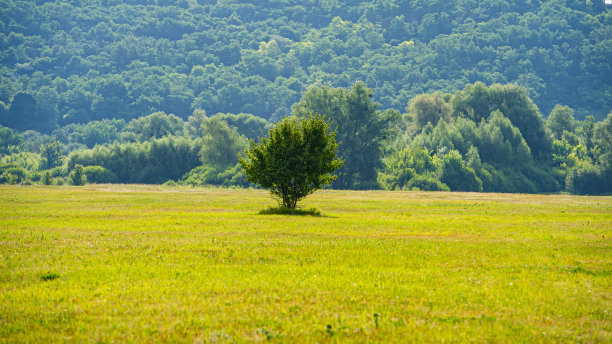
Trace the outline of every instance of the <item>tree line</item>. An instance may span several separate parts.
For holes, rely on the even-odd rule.
[[[373,91],[360,81],[348,88],[311,86],[291,108],[291,115],[297,118],[306,118],[313,114],[324,115],[336,135],[339,156],[344,162],[331,186],[340,189],[365,189],[550,193],[566,191],[578,194],[601,194],[612,192],[612,112],[598,123],[592,115],[578,121],[571,107],[556,105],[545,119],[526,89],[514,84],[469,84],[456,93],[425,93],[411,99],[403,112],[393,109],[384,110],[373,98]],[[210,116],[199,108],[186,119],[159,111],[127,122],[122,119],[106,119],[61,127],[48,134],[29,130],[21,132],[5,127],[0,127],[0,183],[80,184],[85,183],[162,183],[187,185],[250,186],[238,162],[250,140],[262,141],[274,124],[256,115],[220,113]]]
[[[115,119],[127,122],[160,111],[186,120],[195,109],[205,109],[210,113],[250,113],[269,121],[276,121],[286,115],[311,85],[350,88],[355,80],[363,80],[371,89],[382,109],[402,109],[417,95],[439,91],[453,94],[462,90],[464,85],[482,81],[488,84],[518,84],[526,89],[529,96],[548,115],[557,103],[570,106],[581,121],[589,114],[602,121],[612,106],[610,53],[611,15],[601,1],[568,0],[492,1],[351,0],[219,1],[214,0],[182,1],[105,0],[43,1],[7,0],[0,9],[0,124],[20,131],[33,130],[47,134],[68,125]]]

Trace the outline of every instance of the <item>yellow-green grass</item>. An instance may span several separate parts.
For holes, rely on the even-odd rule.
[[[323,216],[258,215],[260,210],[275,204],[265,191],[175,188],[130,185],[72,187],[0,186],[0,342],[243,342],[262,341],[307,343],[312,342],[612,342],[612,197],[592,197],[459,193],[320,191],[305,200],[302,207],[319,209]]]

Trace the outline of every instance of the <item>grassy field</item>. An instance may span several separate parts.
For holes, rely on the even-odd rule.
[[[585,342],[612,342],[612,197],[591,197],[454,193],[321,191],[308,198],[302,206],[319,208],[323,217],[259,215],[257,211],[275,204],[264,191],[252,190],[186,189],[131,185],[74,187],[0,186],[0,342],[300,342]]]

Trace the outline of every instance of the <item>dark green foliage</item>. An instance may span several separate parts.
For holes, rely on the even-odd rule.
[[[31,152],[36,153],[40,153],[41,146],[55,140],[51,136],[37,132],[33,130],[28,130],[21,133],[24,139],[24,145],[25,150]]]
[[[62,164],[63,156],[62,151],[62,147],[60,143],[56,141],[54,141],[41,145],[40,152],[40,160],[39,169],[44,170],[51,169],[58,166]]]
[[[420,130],[430,122],[435,127],[440,120],[445,121],[449,120],[452,109],[442,94],[438,92],[433,94],[423,94],[417,96],[411,100],[408,109],[409,113],[412,115],[413,121],[417,129]]]
[[[36,101],[34,97],[31,93],[23,92],[19,92],[14,94],[9,107],[8,115],[5,123],[0,123],[0,124],[20,130],[35,129],[41,131],[40,124],[43,122],[36,118]]]
[[[482,191],[482,181],[476,175],[475,171],[471,168],[466,166],[462,159],[461,155],[459,152],[452,150],[441,159],[441,172],[440,181],[449,186],[452,191]]]
[[[132,120],[127,125],[125,129],[128,133],[133,133],[136,140],[140,142],[164,137],[164,136],[181,134],[183,129],[183,121],[178,117],[172,114],[166,114],[162,112],[156,112],[147,116]],[[125,135],[126,138],[130,136]]]
[[[0,125],[3,123],[8,123],[9,121],[8,107],[7,106],[1,99],[0,101]],[[3,91],[7,89],[5,87],[5,89]],[[1,94],[0,96],[1,98]]]
[[[476,171],[480,170],[482,167],[482,163],[478,149],[472,145],[473,146],[470,146],[466,154],[465,155],[466,165],[471,168],[472,168]]]
[[[473,85],[467,85],[465,89],[454,96],[452,101],[455,114],[469,118],[477,122],[488,118],[494,112],[499,113],[508,118],[512,126],[517,128],[529,147],[536,156],[548,154],[552,147],[552,140],[545,128],[543,119],[537,107],[528,96],[525,89],[511,84],[503,85],[495,84],[488,88],[481,83],[477,83]]]
[[[94,92],[94,97],[91,106],[91,110],[94,119],[111,118],[115,117],[122,118],[126,118],[129,114],[127,107],[131,100],[128,93],[127,85],[121,75],[116,74],[103,79],[98,79]]]
[[[556,160],[561,160],[562,154],[571,148],[570,153],[561,162],[568,167],[565,185],[567,191],[578,194],[603,194],[612,193],[612,113],[610,113],[607,118],[603,121],[593,125],[592,121],[586,120],[582,127],[587,129],[583,131],[585,141],[592,146],[589,150],[588,155],[585,147],[580,144],[573,148],[566,139],[558,142],[555,146],[559,154],[555,156]]]
[[[489,90],[484,83],[480,82],[473,84],[469,84],[461,91],[456,93],[452,98],[452,105],[454,114],[457,115],[468,118],[477,123],[481,122],[481,120],[488,118],[493,109],[491,105]]]
[[[404,107],[415,95],[437,91],[456,92],[466,84],[480,80],[487,83],[513,83],[526,87],[531,97],[549,114],[555,104],[566,104],[576,109],[577,119],[591,113],[601,120],[611,106],[610,94],[609,31],[610,14],[601,1],[458,1],[446,3],[402,0],[337,2],[333,1],[185,1],[165,4],[143,1],[36,1],[14,0],[3,3],[0,63],[5,70],[0,77],[0,102],[0,124],[21,130],[32,129],[49,134],[58,125],[110,118],[129,120],[158,111],[175,114],[184,119],[199,107],[211,113],[249,113],[266,118],[279,119],[300,97],[301,92],[313,84],[347,87],[358,80],[364,80],[373,90],[383,109]],[[522,132],[532,149],[531,135]]]
[[[610,112],[605,120],[596,124],[593,131],[592,141],[594,153],[594,156],[598,164],[604,167],[608,167],[612,166],[612,112]]]
[[[246,138],[240,136],[235,128],[230,126],[220,118],[213,117],[208,119],[202,120],[201,127],[203,134],[202,143],[202,147],[199,154],[202,162],[205,165],[222,167],[223,169],[238,164],[238,154],[243,151],[247,144]]]
[[[568,171],[566,182],[566,190],[572,193],[586,195],[595,195],[610,192],[610,188],[608,186],[609,181],[605,180],[600,169],[590,164],[582,164],[575,167]]]
[[[53,179],[50,171],[47,170],[42,173],[41,182],[44,185],[52,185],[53,181]]]
[[[313,87],[306,91],[299,103],[293,105],[292,111],[294,115],[302,118],[312,113],[325,115],[337,129],[337,136],[339,143],[339,154],[345,162],[344,166],[340,169],[338,179],[334,184],[335,188],[349,189],[354,188],[361,184],[376,183],[377,175],[377,169],[382,166],[382,151],[386,138],[391,135],[395,125],[399,120],[399,114],[395,111],[378,111],[380,104],[371,101],[372,93],[361,81],[353,85],[351,89],[322,87]]]
[[[268,119],[280,120],[293,106],[293,113],[305,117],[312,112],[326,114],[338,132],[339,151],[346,162],[333,186],[339,188],[404,188],[415,178],[440,178],[442,165],[435,158],[457,149],[465,163],[482,182],[484,191],[527,192],[551,192],[563,188],[569,171],[590,164],[598,170],[605,181],[612,166],[610,121],[598,123],[612,108],[610,68],[610,11],[599,1],[461,1],[444,3],[420,1],[288,1],[279,2],[227,1],[133,2],[36,1],[12,0],[0,8],[0,68],[0,124],[23,131],[19,134],[0,129],[0,153],[3,163],[14,162],[28,173],[23,181],[11,173],[10,182],[35,182],[44,177],[23,153],[38,152],[52,141],[60,142],[59,160],[49,156],[40,160],[40,170],[62,165],[61,154],[75,153],[64,172],[54,178],[66,178],[79,157],[83,165],[99,165],[116,174],[118,182],[161,182],[177,180],[202,163],[196,180],[234,186],[237,143],[234,133],[255,139],[268,129]],[[402,150],[426,149],[434,168],[421,171],[398,158]],[[227,123],[231,133],[225,136],[225,130],[202,133],[201,124],[207,120],[206,111]],[[397,125],[398,113],[392,109],[402,109],[409,104],[404,123]],[[545,122],[535,104],[551,116]],[[396,130],[405,130],[395,145]],[[186,138],[164,139],[169,135]]]
[[[414,178],[432,178],[442,182],[454,190],[479,190],[480,183],[484,192],[506,192],[545,193],[557,192],[566,187],[568,173],[576,166],[594,166],[603,177],[606,171],[611,171],[612,148],[612,118],[596,123],[591,116],[581,122],[574,119],[572,108],[556,106],[551,117],[542,127],[541,116],[529,98],[513,85],[495,85],[488,87],[481,83],[476,83],[453,95],[437,94],[440,102],[451,99],[452,117],[441,117],[435,126],[429,122],[419,131],[413,128],[414,115],[408,118],[405,131],[397,140],[397,147],[386,153],[385,168],[378,179],[386,189],[408,188]],[[535,143],[547,145],[553,128],[559,139],[555,139],[550,146],[550,153],[542,150],[535,156],[520,128],[511,119],[520,123],[533,122],[538,124],[539,130],[528,129],[533,134],[539,132],[545,139]],[[422,148],[427,149],[429,155],[446,156],[449,151],[455,150],[452,160],[454,164],[449,165],[449,161],[432,161],[435,170],[416,171],[410,162],[410,152],[417,152]],[[605,188],[602,183],[599,187],[601,193]],[[508,118],[502,110],[513,115]],[[571,173],[579,175],[580,168]],[[462,161],[467,169],[461,169]],[[596,180],[591,173],[589,178]]]
[[[483,162],[521,165],[532,161],[531,151],[519,130],[498,110],[492,112],[487,119],[482,119],[478,125],[468,118],[455,118],[451,121],[441,121],[431,130],[429,125],[419,134],[412,139],[411,147],[424,147],[429,150],[444,152],[448,150],[456,150],[463,154],[467,154],[469,148],[473,146],[478,149]]]
[[[71,185],[80,186],[84,185],[87,183],[87,179],[84,170],[83,166],[79,164],[76,164],[73,169],[70,173],[68,177],[69,178],[69,182]]]
[[[92,183],[113,183],[117,182],[117,176],[111,171],[101,166],[86,166],[83,171],[86,177],[87,182]]]
[[[413,149],[406,147],[391,155],[386,163],[386,172],[381,177],[383,186],[388,189],[404,189],[416,175],[420,175],[432,173],[436,171],[436,167],[433,160],[428,151],[418,148]],[[424,190],[420,186],[419,189]]]
[[[109,147],[97,146],[93,149],[76,151],[71,153],[68,158],[67,165],[69,170],[73,169],[76,164],[81,164],[85,166],[101,166],[109,170],[117,176],[117,181],[121,183],[152,183],[161,184],[170,179],[177,180],[200,163],[198,155],[200,148],[198,142],[182,138],[167,137],[142,143],[116,144]]]
[[[463,154],[465,154],[470,146],[479,144],[477,128],[476,124],[470,120],[462,118],[454,118],[451,122],[441,121],[434,127],[430,124],[426,125],[421,132],[415,137],[411,139],[410,147],[423,147],[431,151],[439,151],[453,149],[457,150]]]
[[[574,112],[570,107],[564,106],[556,105],[548,117],[546,121],[546,125],[553,135],[554,139],[561,139],[564,132],[574,132],[576,128],[577,124],[574,118]]]
[[[23,144],[23,138],[20,134],[9,128],[3,127],[0,126],[0,156],[10,154],[19,151]]]
[[[595,124],[594,116],[590,115],[585,117],[585,120],[578,124],[578,128],[577,128],[576,132],[580,138],[581,142],[586,148],[587,150],[591,150],[594,148],[592,140],[593,139]]]
[[[514,193],[534,193],[538,192],[538,187],[520,171],[510,166],[499,166],[501,165],[494,166],[486,164],[486,169],[491,175],[492,179],[491,182],[490,191]]]
[[[512,125],[511,121],[498,111],[494,111],[486,121],[483,120],[478,127],[477,135],[478,139],[477,145],[481,157],[483,161],[488,162],[519,165],[527,163],[531,160],[531,152],[519,129]]]
[[[250,139],[259,137],[265,135],[267,128],[269,124],[265,119],[249,114],[242,113],[237,115],[233,114],[227,114],[219,113],[213,116],[213,118],[217,118],[224,121],[231,127],[235,127],[239,134],[244,136]]]
[[[330,183],[337,177],[333,174],[342,164],[342,160],[336,158],[336,150],[338,146],[335,140],[336,132],[330,132],[329,125],[322,116],[315,115],[299,119],[288,117],[277,123],[269,132],[267,137],[262,137],[256,142],[252,139],[245,153],[245,157],[239,160],[248,181],[259,185],[269,190],[282,206],[293,209],[301,199]]]
[[[471,118],[471,114],[452,108],[453,116],[442,115],[435,126],[428,122],[419,133],[412,124],[415,116],[405,115],[406,122],[395,125],[398,114],[388,113],[393,118],[385,129],[372,134],[378,147],[377,156],[382,157],[383,147],[396,137],[396,144],[386,150],[384,170],[368,167],[376,179],[364,179],[356,172],[351,189],[370,189],[382,186],[388,189],[453,190],[479,190],[479,179],[484,192],[556,192],[565,187],[575,193],[586,191],[587,186],[573,187],[575,178],[585,185],[590,181],[606,180],[610,170],[612,119],[597,123],[590,117],[581,122],[571,119],[571,108],[556,107],[557,118],[546,123],[557,123],[561,136],[553,142],[550,155],[545,159],[534,159],[531,150],[518,127],[498,109],[476,123]],[[72,124],[55,130],[51,137],[67,145],[65,149],[72,151],[64,169],[62,165],[62,145],[48,136],[32,131],[24,132],[25,142],[1,160],[5,163],[13,163],[14,171],[5,173],[3,179],[4,183],[61,183],[78,163],[84,166],[89,182],[160,183],[173,180],[180,185],[251,186],[237,163],[237,155],[245,144],[239,130],[253,134],[267,125],[267,121],[258,119],[251,115],[218,114],[208,118],[203,110],[196,110],[186,123],[174,116],[157,113],[132,122],[127,127],[122,120],[93,121],[87,124]],[[339,112],[345,118],[343,129],[355,129],[360,133],[367,131],[364,125],[348,126],[351,119],[345,109],[357,108],[363,114],[374,112],[381,115],[369,98],[367,88],[355,86],[352,90],[315,87],[313,93],[295,106],[294,110],[304,110],[307,105]],[[456,95],[436,93],[432,98],[447,105],[460,106],[460,96],[471,95],[477,90],[492,102],[491,90],[502,86],[488,87],[475,83]],[[21,152],[22,148],[35,149],[31,142],[45,142],[40,146],[42,157],[50,156],[56,167],[51,170],[51,178],[45,173],[48,169],[47,159],[32,159],[33,153]],[[438,158],[454,150],[459,154],[462,168],[452,169]],[[361,141],[347,136],[350,143],[346,149],[364,165],[369,155],[358,155]],[[87,142],[86,136],[106,145],[87,150],[78,142]],[[120,139],[140,140],[140,136],[130,130],[146,133],[140,143],[118,143]],[[181,138],[167,136],[167,130],[155,130],[164,127],[185,135]],[[580,171],[591,164],[602,178]],[[600,183],[598,193],[607,193],[607,184]],[[2,132],[13,138],[17,133],[8,128]],[[504,102],[506,111],[515,113],[520,112]],[[521,108],[528,101],[511,103]],[[147,140],[148,135],[165,137]],[[574,176],[568,177],[570,169]]]
[[[4,163],[0,165],[0,183],[10,184],[14,185],[15,184],[24,182],[28,178],[28,173],[23,167],[16,163]]]
[[[57,140],[69,145],[72,144],[81,144],[86,146],[92,148],[96,145],[110,144],[119,140],[119,133],[125,128],[125,121],[116,119],[110,120],[105,119],[101,121],[92,121],[86,124],[71,124],[57,129],[53,131],[52,136]]]
[[[557,192],[562,189],[559,182],[558,177],[560,177],[556,174],[554,169],[542,167],[532,163],[533,164],[528,164],[521,167],[521,171],[529,181],[533,183],[536,187],[538,193],[548,193]]]

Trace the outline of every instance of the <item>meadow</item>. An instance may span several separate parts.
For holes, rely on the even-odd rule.
[[[608,343],[612,341],[612,198],[545,195],[320,190],[302,203],[303,208],[316,207],[323,216],[260,215],[257,211],[276,204],[265,191],[186,188],[132,185],[90,185],[83,187],[0,186],[0,342],[196,342],[404,342]]]

